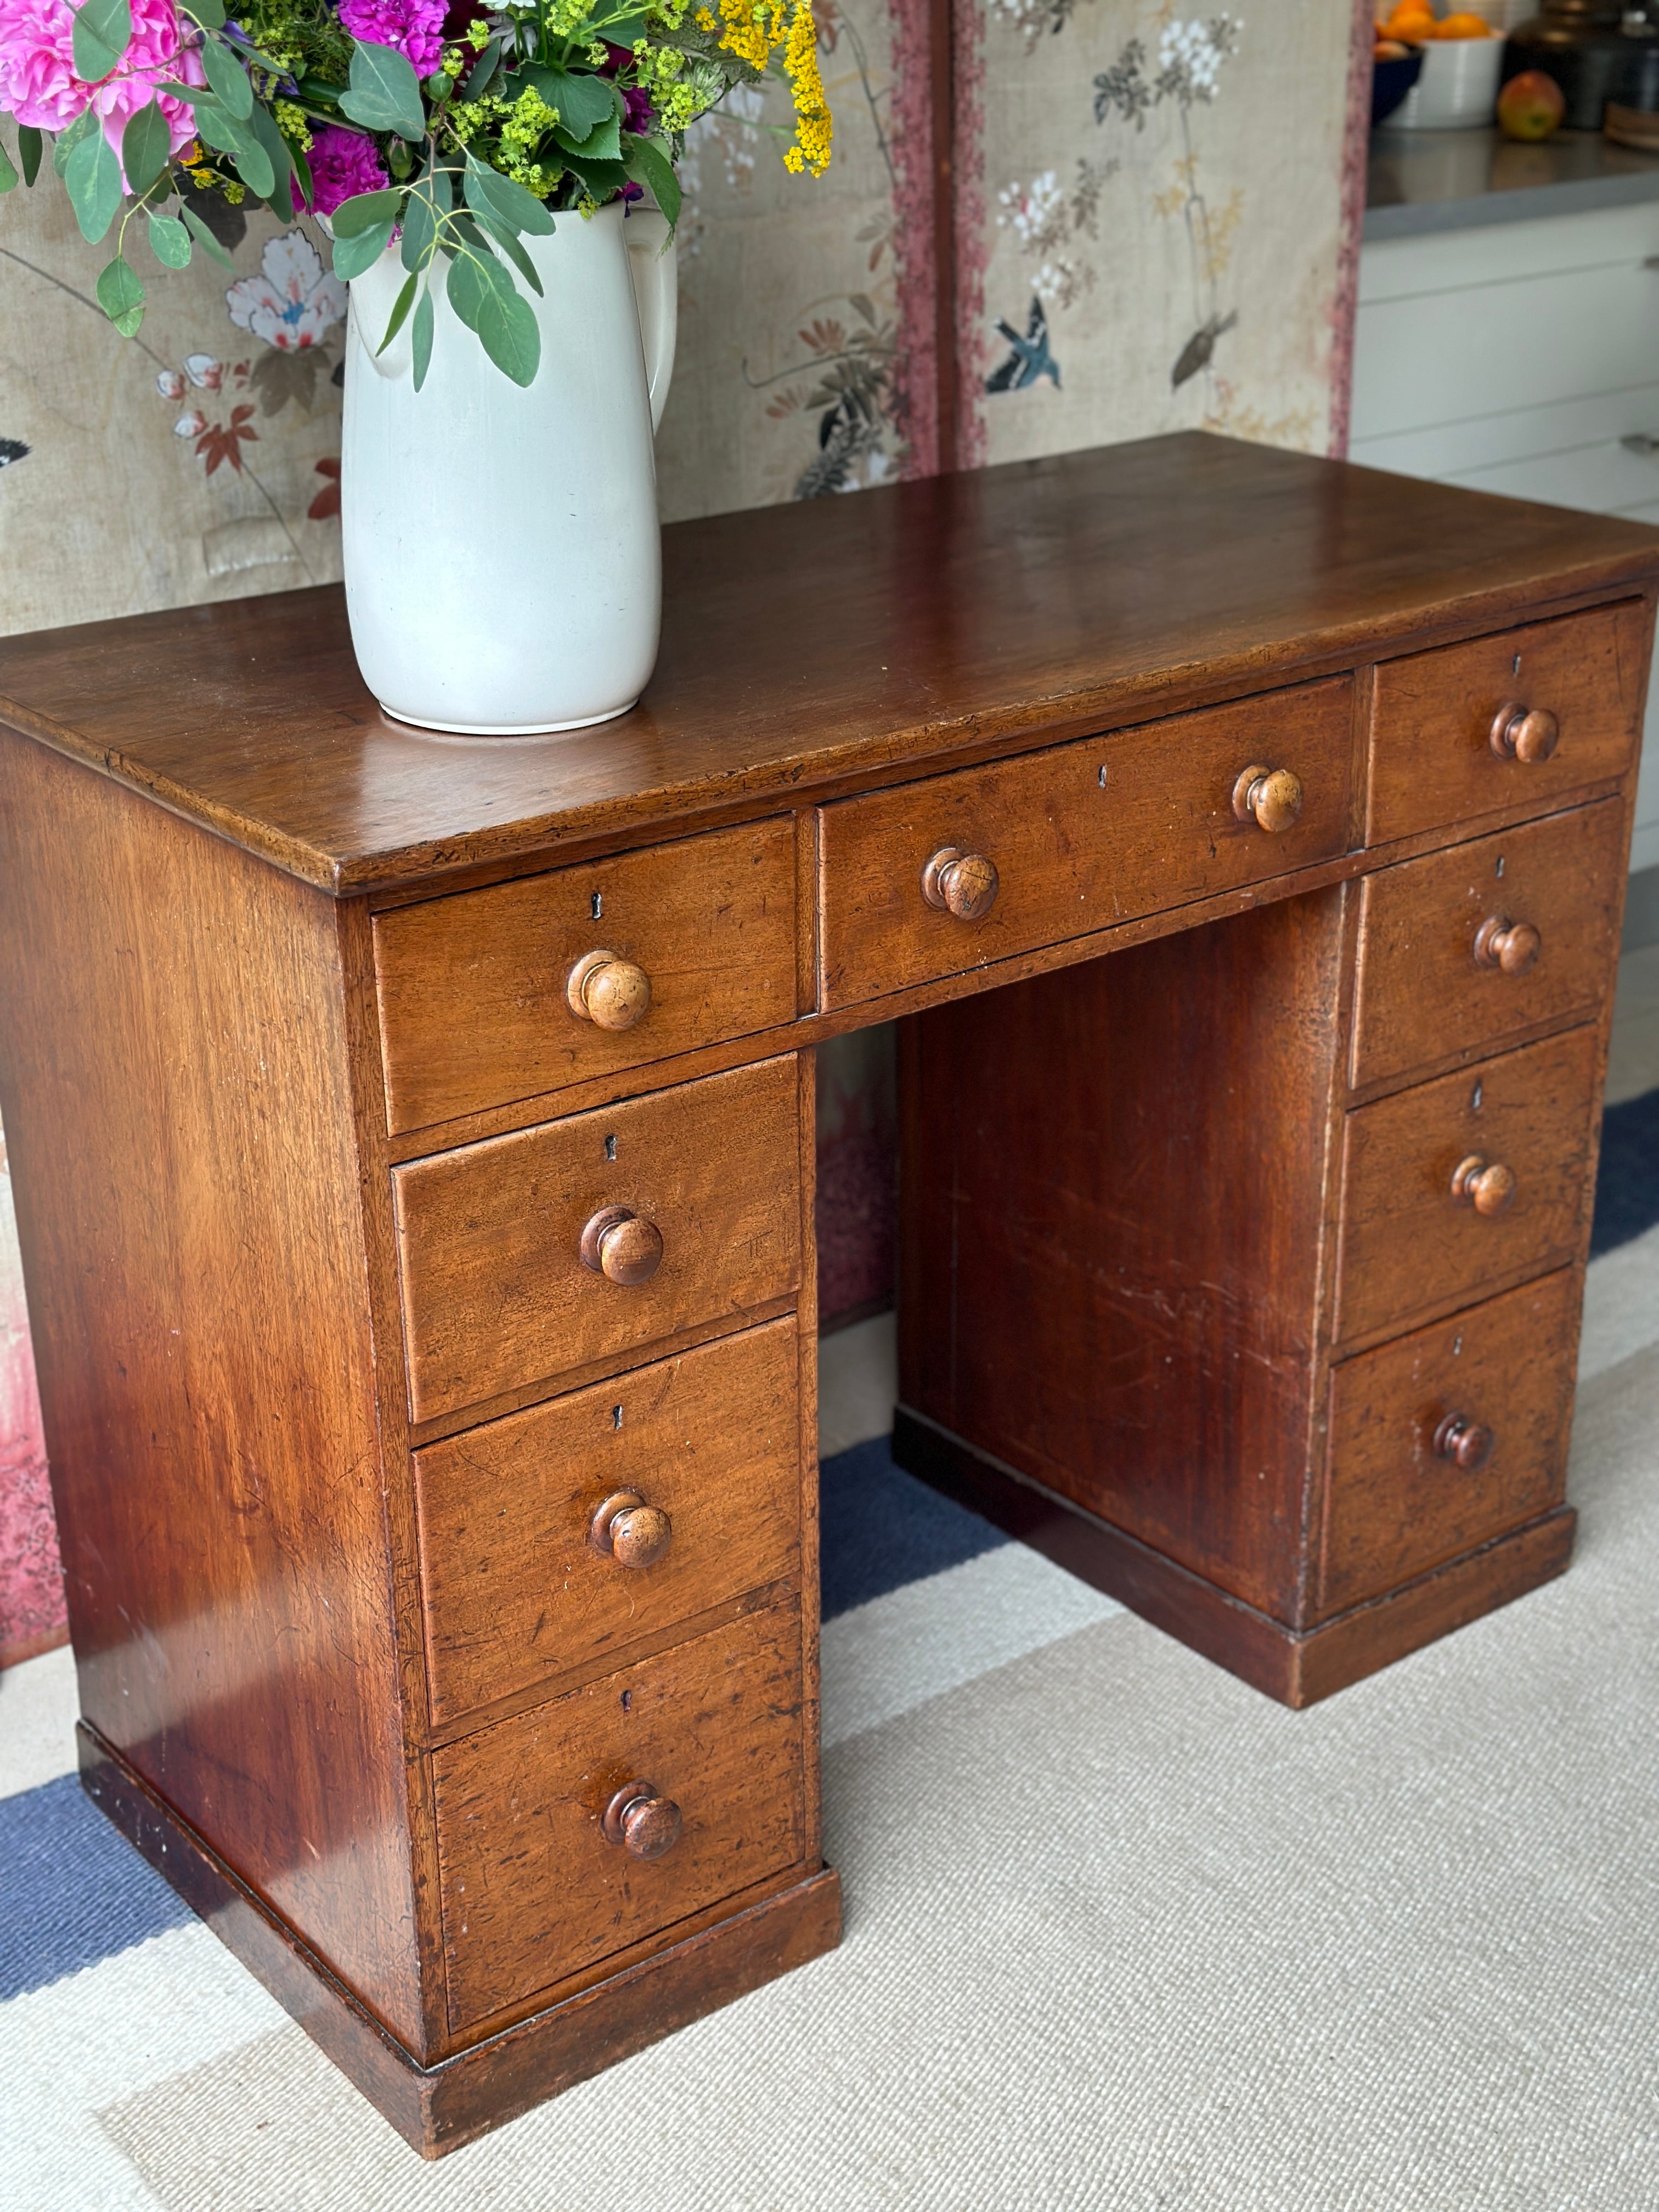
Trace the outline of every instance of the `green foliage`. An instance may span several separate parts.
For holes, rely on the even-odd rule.
[[[377,356],[384,354],[393,341],[408,315],[415,299],[419,279],[417,275],[410,274],[400,289],[380,343],[377,349]]]
[[[70,155],[64,170],[64,182],[76,220],[85,240],[96,244],[105,236],[117,212],[122,198],[122,166],[100,128],[94,128],[81,138]]]
[[[682,203],[681,187],[666,152],[655,140],[635,137],[625,142],[623,165],[628,175],[650,194],[672,228],[677,226]]]
[[[118,64],[132,37],[132,21],[129,0],[84,0],[84,4],[73,14],[72,52],[76,74],[88,83],[96,83],[109,75]]]
[[[505,269],[492,256],[471,249],[452,262],[448,276],[448,299],[458,318],[477,334],[491,362],[515,383],[526,388],[534,380],[540,358],[539,332],[533,311],[515,289]]]
[[[198,100],[194,118],[199,136],[209,145],[229,155],[240,178],[256,198],[266,200],[275,189],[276,173],[271,158],[249,126],[215,103]]]
[[[294,205],[290,179],[293,174],[290,148],[268,108],[262,103],[253,105],[249,126],[270,161],[273,174],[273,185],[264,195],[273,213],[284,222],[293,219]]]
[[[343,114],[369,130],[391,130],[416,144],[426,136],[425,113],[419,83],[412,66],[403,55],[392,49],[365,41],[357,45],[351,57],[349,88],[338,101]]]
[[[411,347],[414,388],[417,393],[423,385],[429,366],[434,337],[434,313],[430,290],[422,290],[415,312],[411,332]]]
[[[142,320],[145,295],[143,283],[124,258],[118,254],[102,270],[96,283],[96,297],[109,319],[124,337],[135,336]]]
[[[244,122],[252,116],[254,103],[252,88],[245,69],[221,40],[210,39],[204,43],[202,57],[209,86],[228,113]]]
[[[100,125],[95,110],[88,106],[57,136],[53,150],[53,166],[55,173],[61,177],[66,176],[69,160],[75,150]]]
[[[226,19],[226,12],[221,0],[179,0],[182,11],[205,29],[213,30],[222,27]]]
[[[336,240],[333,251],[333,272],[344,282],[362,274],[376,262],[390,243],[394,222],[388,218],[347,238]]]
[[[608,119],[615,120],[618,113],[618,99],[611,81],[590,75],[576,74],[562,69],[532,64],[518,73],[519,77],[533,85],[550,106],[559,111],[561,142],[580,146]]]
[[[155,100],[128,118],[122,135],[121,162],[125,173],[128,188],[135,197],[143,198],[162,174],[171,158],[171,143],[168,124]]]
[[[514,180],[483,165],[469,155],[466,160],[464,185],[465,198],[476,214],[503,226],[514,234],[551,235],[555,227],[553,216],[538,199]]]
[[[400,191],[388,189],[358,194],[339,204],[330,220],[337,241],[358,236],[370,228],[396,222],[404,196]]]
[[[186,204],[180,204],[180,218],[192,238],[212,257],[228,269],[234,268],[232,257],[199,216]]]
[[[150,213],[148,218],[149,244],[157,260],[168,269],[179,270],[188,265],[191,252],[190,235],[182,221],[176,217]]]
[[[17,140],[23,179],[26,186],[33,187],[38,174],[43,152],[43,140],[40,130],[31,126],[18,126]]]
[[[20,181],[18,171],[12,162],[2,142],[0,143],[0,195],[9,191],[15,187]]]

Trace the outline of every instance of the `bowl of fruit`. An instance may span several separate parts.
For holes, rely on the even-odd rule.
[[[1378,68],[1387,47],[1389,67],[1395,67],[1395,48],[1419,56],[1417,74],[1386,112],[1392,128],[1408,130],[1445,130],[1479,127],[1492,121],[1505,42],[1480,15],[1464,9],[1437,17],[1426,0],[1401,0],[1378,27]],[[1374,92],[1374,122],[1379,119]]]

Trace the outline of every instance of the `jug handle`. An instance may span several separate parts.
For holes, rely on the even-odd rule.
[[[653,432],[658,428],[668,394],[675,360],[678,319],[678,280],[677,248],[665,218],[653,208],[631,209],[625,221],[624,234],[641,331]]]

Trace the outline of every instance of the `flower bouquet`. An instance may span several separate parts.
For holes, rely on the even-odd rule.
[[[378,344],[383,351],[409,324],[415,388],[427,378],[434,334],[434,278],[441,270],[450,307],[500,371],[527,387],[542,357],[538,323],[526,295],[544,289],[525,239],[550,234],[562,210],[580,218],[649,196],[672,229],[681,197],[673,168],[688,128],[736,86],[781,72],[793,93],[794,128],[783,157],[788,168],[821,175],[830,159],[831,125],[819,71],[811,0],[533,0],[533,5],[473,6],[466,0],[0,0],[0,118],[15,126],[15,155],[0,134],[0,193],[36,179],[48,146],[85,239],[96,245],[116,228],[115,250],[95,283],[98,302],[124,335],[137,331],[147,295],[131,247],[139,235],[164,270],[185,267],[195,249],[229,261],[200,208],[204,193],[264,203],[285,222],[302,205],[331,230],[335,274],[356,278],[395,249],[404,274]]]

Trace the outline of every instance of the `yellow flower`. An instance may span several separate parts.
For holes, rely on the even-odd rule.
[[[830,161],[833,125],[817,58],[816,29],[811,0],[797,0],[788,30],[783,64],[791,84],[796,121],[796,143],[785,153],[785,166],[798,174],[806,169],[814,178],[822,177]]]
[[[279,129],[284,137],[304,151],[308,150],[313,143],[313,137],[303,112],[295,103],[279,99],[274,103],[273,112]]]

